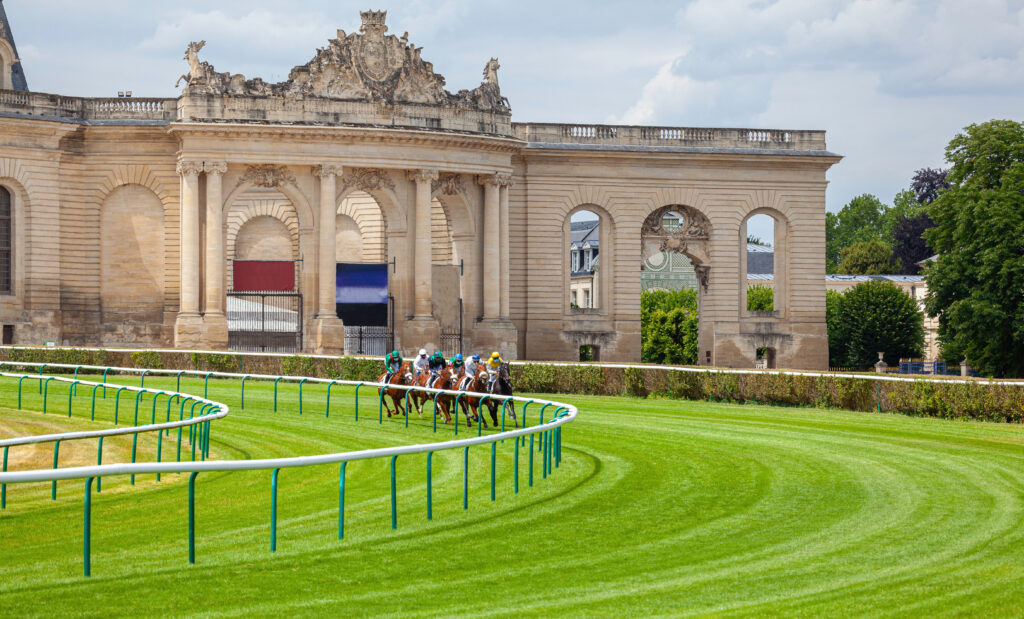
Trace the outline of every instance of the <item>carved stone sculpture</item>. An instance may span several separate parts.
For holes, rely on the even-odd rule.
[[[346,168],[345,174],[341,178],[342,185],[346,188],[353,187],[362,191],[370,191],[379,190],[385,188],[394,189],[395,186],[389,175],[383,170],[366,168],[356,168],[350,169]]]
[[[461,175],[449,173],[443,173],[437,180],[432,183],[432,193],[439,193],[442,195],[455,195],[461,193],[464,189]]]
[[[189,64],[189,73],[180,77],[178,83],[186,81],[185,94],[213,94],[245,96],[319,97],[348,100],[439,105],[503,113],[509,113],[510,109],[507,99],[501,96],[497,73],[500,65],[494,57],[485,66],[483,83],[474,90],[462,90],[453,95],[446,90],[444,76],[434,72],[432,64],[422,59],[421,48],[409,43],[407,32],[400,38],[387,34],[386,11],[361,11],[362,24],[359,33],[347,34],[342,30],[306,64],[294,67],[285,82],[270,84],[259,78],[248,80],[241,74],[219,73],[209,63],[199,60],[198,53],[205,45],[204,41],[190,43],[184,55]]]
[[[295,184],[296,180],[295,175],[289,170],[281,166],[271,165],[249,165],[237,185],[250,181],[256,186],[268,188],[280,187],[286,184]]]

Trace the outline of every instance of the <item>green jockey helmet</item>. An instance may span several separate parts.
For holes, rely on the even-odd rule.
[[[433,356],[435,360],[442,360],[444,359],[443,352],[439,350],[436,350]]]

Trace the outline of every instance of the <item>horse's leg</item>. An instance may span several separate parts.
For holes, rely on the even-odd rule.
[[[493,423],[494,427],[498,427],[499,423],[497,411],[498,407],[498,403],[490,399],[487,403],[488,407]]]
[[[510,400],[508,404],[508,409],[510,417],[513,421],[514,427],[518,428],[517,419],[514,406],[514,401]]]

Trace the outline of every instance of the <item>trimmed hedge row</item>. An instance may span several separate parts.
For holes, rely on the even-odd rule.
[[[955,383],[939,380],[921,380],[912,382],[878,381],[858,376],[827,376],[819,377],[752,372],[743,374],[728,373],[677,371],[661,368],[613,368],[584,364],[572,365],[512,364],[512,378],[518,392],[629,396],[758,403],[844,409],[858,411],[880,411],[947,419],[964,419],[1024,423],[1024,387],[1003,384]],[[355,357],[327,358],[176,352],[34,348],[0,349],[0,359],[13,361],[228,372],[317,377],[333,379],[375,381],[383,371],[381,359]]]

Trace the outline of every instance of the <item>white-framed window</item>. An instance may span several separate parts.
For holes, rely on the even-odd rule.
[[[591,308],[591,293],[589,289],[584,289],[584,302],[583,307],[587,308]]]

